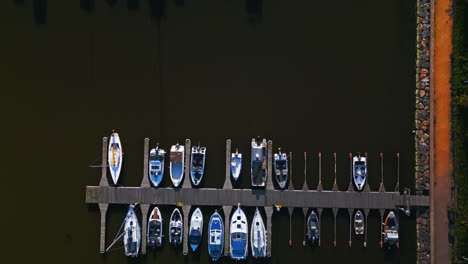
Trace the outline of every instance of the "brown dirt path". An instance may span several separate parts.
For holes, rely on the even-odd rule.
[[[434,13],[435,17],[433,33],[433,47],[432,81],[433,85],[432,94],[434,104],[432,109],[433,117],[433,161],[434,166],[432,170],[433,175],[431,175],[433,179],[431,188],[432,192],[431,196],[431,220],[432,230],[431,235],[432,239],[432,263],[450,263],[450,251],[448,237],[448,221],[447,210],[450,200],[450,177],[452,169],[451,161],[450,146],[451,129],[450,104],[451,99],[450,94],[451,63],[453,19],[451,16],[452,4],[452,0],[434,0]]]

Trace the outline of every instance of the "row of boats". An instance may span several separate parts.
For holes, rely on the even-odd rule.
[[[249,235],[248,228],[248,221],[246,216],[239,203],[230,220],[230,230],[229,236],[230,250],[229,254],[231,258],[237,260],[246,259],[248,256],[248,239]],[[125,255],[132,257],[138,257],[141,241],[141,231],[138,219],[134,211],[135,205],[131,204],[125,219],[124,239]],[[223,219],[217,210],[211,215],[208,226],[208,252],[213,261],[217,261],[223,255],[224,243],[224,224]],[[262,215],[257,207],[256,209],[250,229],[250,246],[253,257],[258,258],[266,257],[267,239],[267,233]],[[151,212],[148,222],[148,228],[146,236],[148,247],[161,247],[163,244],[163,221],[162,214],[157,206]],[[196,208],[191,217],[188,238],[188,242],[192,250],[196,251],[201,244],[203,233],[203,215],[200,208]],[[178,208],[175,208],[171,214],[169,226],[169,243],[176,246],[182,244],[183,240],[183,216]],[[398,221],[393,211],[390,211],[385,220],[383,234],[385,243],[390,246],[394,245],[398,243]],[[320,239],[320,222],[318,216],[313,209],[307,220],[307,238],[313,246],[318,243]],[[364,214],[359,210],[355,213],[354,220],[354,228],[356,236],[364,234]]]
[[[268,159],[267,150],[267,139],[252,138],[251,147],[251,184],[255,187],[264,187],[267,180]],[[185,146],[178,143],[170,147],[170,158],[169,171],[172,182],[175,187],[179,187],[184,177],[185,159]],[[117,184],[121,169],[123,157],[122,146],[118,133],[111,133],[108,152],[108,160],[110,171],[114,184]],[[157,145],[156,147],[151,149],[149,155],[149,177],[151,182],[154,187],[158,187],[164,177],[165,159],[166,152]],[[203,178],[205,168],[206,152],[206,148],[199,145],[191,148],[189,169],[192,182],[194,186],[199,186]],[[286,188],[287,183],[289,176],[288,155],[279,148],[278,153],[274,153],[273,158],[273,166],[275,179],[280,189]],[[353,181],[355,186],[358,191],[363,191],[367,178],[367,158],[359,154],[353,157]],[[231,175],[234,181],[238,181],[242,170],[243,157],[237,148],[235,153],[231,153]]]

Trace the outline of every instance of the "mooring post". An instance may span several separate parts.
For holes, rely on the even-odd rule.
[[[397,184],[395,190],[395,192],[401,192],[399,191],[399,187],[400,171],[400,153],[396,153],[397,163]]]
[[[319,217],[319,237],[318,244],[319,248],[321,245],[321,237],[322,239],[321,233],[322,229],[321,226],[321,222],[322,218],[321,216],[323,209],[324,208],[317,208],[317,212]]]
[[[337,152],[333,153],[334,159],[334,182],[333,189],[331,190],[335,191],[339,191],[339,189],[337,183],[337,160],[336,153]]]
[[[190,171],[191,163],[190,165],[191,146],[191,141],[190,139],[186,139],[185,146],[185,170],[184,178],[182,187],[185,188],[191,188],[191,183]]]
[[[334,216],[334,239],[333,244],[335,248],[336,246],[336,219],[337,213],[339,209],[337,208],[332,208],[332,209]]]
[[[107,162],[108,146],[107,142],[108,138],[107,137],[103,137],[102,153],[101,170],[101,179],[99,185],[100,186],[109,186],[109,183],[107,177]]]
[[[368,216],[370,212],[370,209],[366,208],[365,210],[364,208],[365,218],[365,236],[364,247],[367,247],[367,231],[368,233],[367,229],[368,221]]]
[[[371,190],[370,191],[369,180],[369,175],[368,175],[365,183],[364,192],[370,192]],[[364,154],[366,158],[366,166],[368,167],[369,162],[368,159],[368,155],[366,151],[365,154]],[[367,168],[367,172],[369,171]]]
[[[144,159],[143,174],[143,178],[141,183],[141,187],[151,187],[149,180],[149,174],[148,176],[149,170],[149,157],[148,159],[149,153],[149,138],[145,138],[144,141]]]
[[[227,140],[226,141],[226,162],[225,175],[225,179],[223,187],[223,189],[232,189],[231,176],[231,153],[231,140],[229,139]]]
[[[349,183],[348,192],[353,192],[354,190],[352,182],[353,180],[352,181],[353,171],[353,160],[352,153],[349,153],[350,169],[350,174]]]
[[[271,253],[272,237],[272,222],[273,210],[274,212],[273,207],[269,206],[265,206],[264,208],[266,213],[267,219],[267,257],[271,257]]]
[[[352,216],[354,209],[350,208],[348,208],[349,218],[349,237],[348,246],[351,247],[352,245]]]
[[[290,177],[289,182],[290,180],[289,184],[288,189],[289,190],[293,191],[294,190],[293,181],[293,177],[292,179],[293,173],[292,161],[293,159],[292,152],[290,152],[289,155],[290,159],[289,166],[289,179]]]
[[[274,187],[272,177],[273,173],[272,175],[272,140],[268,140],[267,148],[268,152],[267,157],[267,178],[266,189],[269,190],[274,190]]]
[[[383,175],[384,177],[383,161],[383,153],[380,153],[381,173],[381,181],[380,185],[379,192],[384,192],[386,191],[384,185],[384,180]]]
[[[188,255],[188,237],[189,223],[188,218],[189,220],[189,215],[191,207],[190,205],[182,205],[183,217],[183,222],[184,220],[183,227],[183,238],[184,236],[183,243],[183,253],[184,255]]]
[[[304,191],[308,191],[307,178],[307,154],[308,153],[304,152],[304,184],[302,190]],[[305,243],[304,244],[305,246]]]
[[[302,209],[304,216],[304,233],[303,242],[303,246],[306,246],[307,234],[307,216],[308,208],[302,208]]]
[[[384,226],[383,218],[385,213],[385,209],[379,209],[380,217],[381,217],[380,232],[380,239],[381,237],[379,244],[380,247],[383,247],[383,224]]]
[[[322,173],[321,164],[321,152],[318,153],[319,169],[319,182],[317,187],[317,191],[322,191],[323,189],[323,188],[321,180]]]
[[[148,215],[148,211],[150,206],[149,204],[140,204],[140,206],[142,214],[142,221],[141,246],[141,252],[142,254],[146,254],[147,250],[147,241],[146,237],[147,231],[147,223],[148,223],[147,219]]]
[[[225,214],[224,225],[224,255],[226,256],[230,256],[230,242],[229,237],[230,239],[230,218],[232,207],[230,206],[223,206],[224,216]]]
[[[106,217],[107,213],[108,205],[107,203],[98,203],[101,215],[100,230],[100,253],[104,254],[106,249],[105,247],[106,221]]]
[[[289,223],[289,246],[293,245],[292,244],[292,216],[294,209],[293,207],[288,207],[288,212],[290,220]]]

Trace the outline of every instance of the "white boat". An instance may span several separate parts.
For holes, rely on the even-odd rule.
[[[183,240],[183,220],[182,215],[179,210],[178,208],[174,209],[174,210],[171,215],[169,227],[169,243],[175,245],[181,245]]]
[[[155,207],[152,211],[149,218],[148,223],[147,239],[147,243],[148,247],[158,247],[162,246],[162,241],[163,235],[162,233],[163,221],[161,213],[158,208],[159,207]]]
[[[319,219],[317,215],[313,209],[312,211],[308,218],[307,223],[307,237],[311,244],[314,244],[319,241],[320,237],[320,224]]]
[[[118,133],[113,132],[110,137],[108,151],[108,162],[111,176],[115,185],[117,184],[120,174],[122,166],[122,162],[123,156],[122,147],[120,139]]]
[[[222,256],[224,244],[224,226],[222,218],[216,210],[215,213],[211,216],[208,228],[209,235],[208,246],[208,251],[213,261],[216,261]]]
[[[358,191],[362,191],[363,190],[366,183],[367,175],[367,158],[361,156],[358,152],[358,155],[353,157],[353,180],[354,184]]]
[[[355,213],[354,220],[354,225],[355,233],[356,235],[360,235],[364,233],[364,218],[363,213],[359,210]]]
[[[266,257],[266,251],[267,235],[264,223],[262,217],[257,207],[255,213],[253,220],[251,228],[250,239],[251,244],[252,256],[256,258],[259,257]]]
[[[248,224],[246,216],[242,209],[240,208],[240,204],[238,204],[238,207],[232,216],[230,226],[230,252],[231,258],[237,260],[246,259],[248,254]]]
[[[276,152],[274,155],[274,167],[275,177],[278,184],[281,189],[285,189],[288,179],[288,159],[286,153],[282,153],[280,147],[277,154]]]
[[[203,178],[205,166],[206,151],[206,147],[194,146],[193,145],[191,155],[190,170],[192,183],[196,186],[198,186]]]
[[[179,187],[180,184],[183,179],[184,175],[184,164],[185,166],[184,157],[184,146],[177,143],[176,145],[172,145],[170,152],[170,173],[171,179],[175,187]]]
[[[237,181],[240,175],[242,167],[242,154],[238,152],[237,148],[235,153],[231,153],[231,174],[235,182],[236,181]]]
[[[138,257],[141,240],[141,231],[137,216],[134,211],[134,205],[132,204],[129,208],[126,218],[124,228],[124,244],[125,252],[126,256],[134,257]]]
[[[198,207],[193,213],[191,217],[189,233],[189,243],[192,249],[193,252],[197,249],[201,242],[203,231],[203,216],[201,211]]]
[[[164,174],[164,160],[165,152],[164,150],[159,148],[159,144],[158,143],[157,147],[150,150],[149,161],[149,177],[151,182],[154,187],[158,187],[163,178]]]

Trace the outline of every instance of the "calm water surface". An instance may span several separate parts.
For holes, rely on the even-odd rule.
[[[246,1],[221,0],[151,2],[143,1],[96,1],[93,11],[82,10],[78,2],[51,0],[47,2],[46,24],[35,24],[32,1],[2,1],[2,56],[1,67],[3,143],[5,211],[10,213],[3,236],[11,237],[12,253],[6,256],[15,262],[100,263],[209,263],[205,236],[200,252],[184,257],[181,249],[174,249],[167,244],[139,260],[125,258],[121,242],[106,255],[99,254],[99,211],[96,205],[85,205],[85,186],[99,184],[100,169],[87,167],[100,155],[101,139],[115,129],[121,134],[125,159],[120,184],[127,186],[137,186],[141,183],[143,139],[147,137],[167,149],[176,142],[189,138],[208,147],[205,187],[222,187],[224,179],[224,144],[228,137],[241,152],[249,153],[250,138],[259,135],[273,140],[274,146],[293,153],[294,187],[301,188],[304,180],[302,152],[308,151],[307,180],[310,188],[316,188],[318,177],[317,152],[323,152],[323,185],[330,190],[333,184],[333,151],[338,153],[338,185],[341,190],[347,190],[349,175],[347,152],[369,152],[369,181],[372,189],[377,190],[380,181],[379,152],[385,153],[385,183],[388,190],[393,190],[397,183],[395,152],[401,152],[401,186],[413,186],[413,134],[415,7],[413,1],[400,0],[358,1],[264,1],[258,6],[246,5]],[[325,208],[322,220],[322,248],[302,247],[304,219],[301,209],[293,211],[292,244],[289,248],[289,216],[285,208],[273,218],[272,259],[263,262],[283,263],[321,262],[338,263],[415,263],[415,217],[402,217],[400,250],[385,252],[378,247],[380,227],[378,211],[371,211],[369,217],[368,248],[362,248],[363,239],[354,237],[352,249],[347,247],[349,224],[346,210],[340,210],[337,219],[337,248],[333,247],[333,212]],[[127,206],[115,205],[108,211],[107,242],[113,238],[127,210]],[[172,206],[162,206],[166,232]],[[203,208],[206,226],[214,207]],[[248,170],[242,174],[243,188],[248,186]],[[251,222],[255,208],[245,208]],[[162,186],[170,186],[170,180],[166,176]],[[250,258],[247,262],[262,262]],[[220,262],[231,262],[227,257]]]

